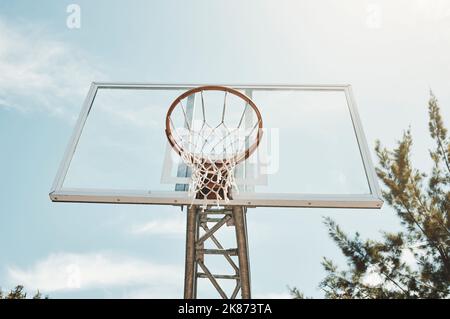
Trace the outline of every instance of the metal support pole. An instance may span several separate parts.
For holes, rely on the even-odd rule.
[[[244,207],[212,209],[203,209],[193,205],[188,209],[187,216],[186,251],[184,297],[186,299],[193,299],[197,298],[197,283],[199,278],[204,279],[208,279],[222,298],[227,299],[228,295],[220,285],[220,283],[217,279],[236,280],[236,286],[229,296],[233,299],[237,297],[239,290],[243,299],[250,299],[250,277],[247,236],[246,220],[245,215],[246,211]],[[224,259],[231,268],[232,274],[215,274],[210,271],[206,264],[206,260],[208,255],[223,255]],[[236,235],[236,244],[237,248],[224,248],[215,235],[215,233],[224,227],[233,227]],[[211,214],[222,215],[222,218],[213,218],[207,217]],[[237,256],[238,260],[236,264],[232,257]],[[217,248],[205,248],[212,245]],[[210,228],[207,223],[214,223]],[[201,229],[204,233],[200,236]],[[202,270],[199,274],[198,270]]]
[[[193,205],[188,208],[187,215],[186,247],[185,266],[185,272],[184,295],[184,299],[193,299],[195,295],[194,289],[195,287],[194,281],[196,264],[195,257],[195,240],[197,228],[196,222],[197,220],[197,207]]]
[[[250,286],[250,268],[248,254],[248,244],[247,237],[246,220],[244,207],[236,206],[233,209],[233,217],[235,224],[235,228],[238,251],[239,266],[241,286],[241,291],[242,299],[251,299]]]

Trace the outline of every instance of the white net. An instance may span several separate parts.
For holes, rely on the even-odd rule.
[[[238,187],[235,180],[234,172],[237,162],[231,159],[222,163],[210,162],[201,157],[195,156],[190,156],[182,153],[182,158],[191,170],[192,173],[189,188],[189,192],[194,195],[199,199],[211,199],[216,200],[217,204],[221,200],[228,201],[231,197],[231,189],[233,188],[238,192]]]
[[[261,120],[259,113],[245,100],[226,91],[215,90],[214,92],[208,91],[208,100],[204,95],[203,91],[196,92],[180,100],[173,112],[169,114],[171,138],[183,161],[191,169],[191,176],[189,190],[194,199],[203,200],[203,207],[207,207],[207,202],[213,200],[218,206],[220,201],[228,202],[232,197],[232,192],[238,192],[238,187],[236,182],[235,171],[238,164],[249,156],[249,148],[257,146],[260,132]],[[216,94],[215,98],[210,97]]]

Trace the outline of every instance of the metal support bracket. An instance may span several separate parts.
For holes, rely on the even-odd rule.
[[[223,299],[235,299],[240,291],[243,299],[251,299],[250,286],[250,272],[248,252],[248,245],[246,221],[246,210],[244,207],[234,206],[233,208],[207,209],[205,210],[193,205],[188,209],[187,216],[186,251],[184,297],[186,299],[193,299],[197,298],[197,287],[198,279],[208,279]],[[222,255],[233,270],[234,274],[212,274],[206,264],[207,255]],[[215,235],[216,232],[224,226],[233,226],[236,234],[236,248],[231,248],[225,249]],[[216,279],[236,280],[236,285],[229,297]],[[210,242],[217,248],[211,249],[212,248],[205,249],[205,242]],[[238,256],[238,262],[236,263],[232,256]],[[213,214],[220,216],[213,218],[208,217]],[[211,228],[208,224],[212,224]],[[199,272],[199,267],[202,272]]]

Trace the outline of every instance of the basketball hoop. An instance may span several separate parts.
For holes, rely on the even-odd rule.
[[[194,195],[194,199],[203,200],[203,208],[206,208],[208,200],[214,200],[218,206],[220,201],[229,201],[232,197],[232,189],[238,190],[235,178],[235,169],[238,164],[251,156],[256,150],[261,140],[263,123],[261,115],[255,103],[246,95],[232,88],[221,86],[202,86],[187,91],[181,95],[173,102],[168,110],[166,118],[166,134],[169,142],[192,172],[189,188],[189,192]],[[226,117],[227,97],[230,93],[242,103],[243,109],[240,118],[236,123],[227,123]],[[215,94],[223,94],[223,104],[219,105],[206,106],[204,95],[205,90]],[[220,120],[216,123],[209,119],[207,110],[209,107],[222,108]],[[199,97],[200,101],[201,112],[188,111],[186,107],[188,98],[193,101]],[[176,124],[172,117],[177,111],[182,120]]]

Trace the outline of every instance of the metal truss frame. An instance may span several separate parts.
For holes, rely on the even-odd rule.
[[[208,279],[223,299],[233,299],[237,298],[240,290],[242,299],[251,299],[250,284],[250,269],[249,264],[246,219],[246,207],[234,206],[230,208],[223,207],[219,209],[203,209],[198,206],[193,205],[188,209],[187,218],[185,274],[184,299],[193,299],[197,298],[197,285],[198,279],[204,278]],[[205,255],[222,255],[232,268],[235,274],[212,274],[206,264],[205,259]],[[224,226],[232,226],[235,230],[237,247],[225,249],[216,236],[215,233]],[[236,280],[236,286],[229,297],[216,279]],[[216,248],[214,249],[205,249],[205,242],[211,241]],[[238,264],[231,257],[238,256]],[[201,229],[205,232],[200,236]],[[212,215],[218,216],[220,217],[210,217]],[[213,226],[208,226],[212,222]]]

